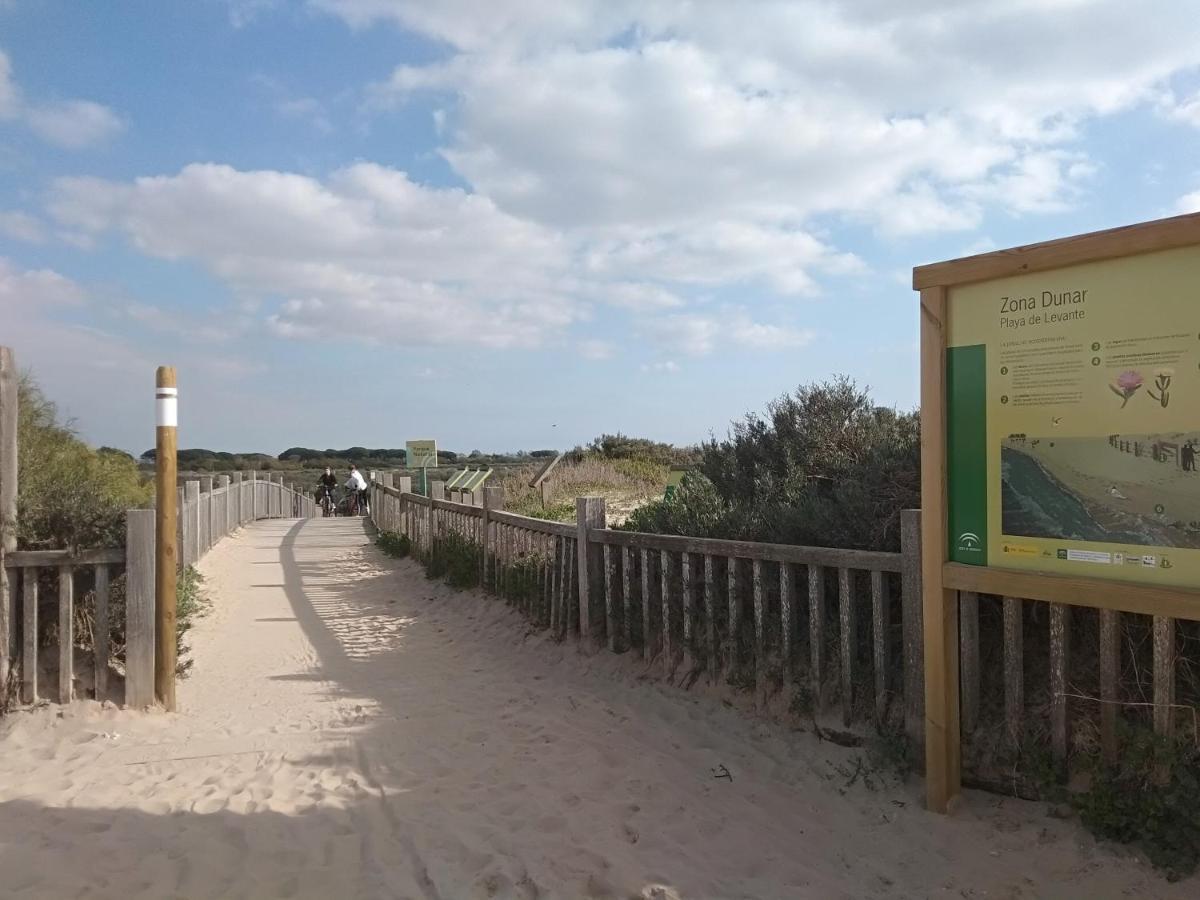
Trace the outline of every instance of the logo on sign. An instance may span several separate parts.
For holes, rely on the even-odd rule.
[[[979,552],[981,548],[981,540],[979,536],[972,532],[964,532],[958,536],[958,548],[960,551],[973,552]]]

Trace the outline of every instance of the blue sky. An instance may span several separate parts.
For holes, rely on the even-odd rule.
[[[1004,5],[946,0],[722,3],[444,0],[211,0],[98,4],[0,0],[0,333],[91,441],[141,451],[153,444],[153,366],[173,362],[180,372],[182,445],[276,452],[288,446],[397,446],[423,436],[456,450],[564,447],[616,430],[678,442],[695,442],[799,383],[849,373],[886,405],[916,406],[916,301],[907,284],[912,265],[1200,208],[1200,21],[1189,4],[1026,0]]]

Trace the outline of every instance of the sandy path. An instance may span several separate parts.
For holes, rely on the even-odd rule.
[[[134,714],[86,703],[12,716],[0,725],[0,897],[573,898],[1192,897],[1196,884],[1168,886],[1138,861],[1097,846],[1074,825],[1045,817],[1043,807],[976,794],[952,821],[921,811],[915,786],[846,784],[858,754],[744,718],[718,701],[643,678],[639,663],[602,652],[590,657],[525,632],[518,618],[497,601],[431,584],[413,563],[392,563],[370,547],[358,521],[262,522],[221,545],[202,564],[217,610],[197,629],[194,674],[180,686],[180,714]],[[712,778],[718,765],[726,765],[734,780]]]

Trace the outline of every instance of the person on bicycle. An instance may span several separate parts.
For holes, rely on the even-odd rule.
[[[323,474],[320,476],[317,493],[317,500],[320,505],[327,496],[331,505],[334,503],[333,490],[338,484],[337,478],[332,472],[331,468],[327,466]]]
[[[351,464],[350,472],[345,484],[347,490],[353,490],[357,492],[358,502],[358,508],[365,514],[369,514],[367,483],[355,465]]]

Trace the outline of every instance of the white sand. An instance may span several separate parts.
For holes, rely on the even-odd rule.
[[[1195,897],[1196,884],[1168,885],[1135,857],[1096,845],[1077,825],[1045,817],[1045,806],[969,793],[964,810],[949,820],[922,811],[917,786],[846,784],[858,753],[748,718],[714,699],[645,678],[640,662],[603,653],[588,656],[526,632],[519,617],[495,600],[430,584],[415,564],[389,562],[367,545],[360,522],[319,520],[260,523],[220,546],[202,564],[217,608],[195,634],[195,673],[180,685],[180,714],[136,714],[87,703],[14,715],[0,724],[0,896],[149,898],[554,897],[564,898]],[[712,778],[718,765],[727,766],[733,782]]]

